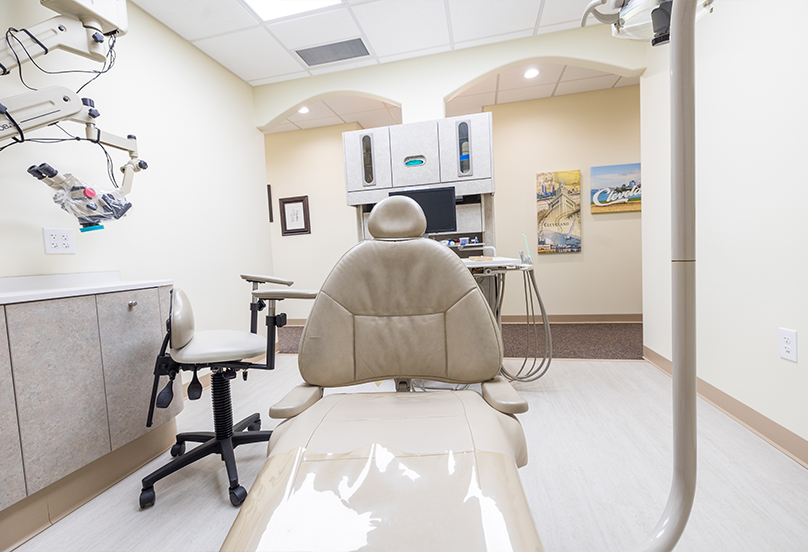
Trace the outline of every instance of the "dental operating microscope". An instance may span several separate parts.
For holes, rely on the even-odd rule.
[[[56,191],[52,201],[77,218],[82,231],[101,229],[103,221],[120,219],[133,206],[125,197],[131,190],[134,174],[148,167],[147,163],[139,158],[136,136],[120,137],[97,128],[96,121],[101,114],[90,97],[79,98],[78,93],[59,85],[36,90],[25,84],[21,65],[28,61],[44,72],[34,59],[56,50],[62,50],[104,64],[87,84],[111,68],[115,58],[114,46],[118,37],[127,33],[128,23],[125,0],[40,0],[42,5],[60,14],[32,27],[20,29],[9,28],[0,49],[0,76],[8,76],[16,69],[23,84],[32,91],[0,100],[0,152],[11,146],[25,142],[50,143],[65,141],[86,141],[102,146],[110,164],[111,160],[104,145],[128,152],[129,160],[119,168],[124,177],[119,188],[112,172],[109,176],[114,186],[111,191],[90,187],[70,173],[61,174],[47,162],[29,167],[27,172]],[[75,122],[85,126],[84,138],[72,135],[68,138],[31,138],[31,134],[41,129],[58,126],[63,122]]]

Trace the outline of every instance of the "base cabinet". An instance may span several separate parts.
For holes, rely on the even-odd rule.
[[[3,444],[0,454],[0,510],[40,490],[150,431],[145,425],[152,386],[154,364],[164,336],[168,287],[152,287],[125,291],[8,304],[3,307],[4,316],[0,318],[0,379],[14,384],[0,387],[0,434]],[[155,411],[154,427],[158,427],[177,415],[183,406],[180,377],[175,379],[175,398],[169,409]]]

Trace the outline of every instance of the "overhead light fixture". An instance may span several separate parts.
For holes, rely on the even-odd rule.
[[[302,106],[298,111],[298,113],[303,114],[305,114],[309,112],[309,108],[305,106]]]
[[[592,0],[585,10],[582,20],[582,27],[590,14],[602,23],[611,24],[613,36],[624,39],[650,41],[653,46],[667,43],[669,39],[672,0],[611,0],[609,8],[620,11],[616,13],[601,13],[596,8],[607,3],[607,0]],[[714,0],[698,0],[696,11],[697,20],[707,13],[712,11]]]
[[[527,70],[524,74],[525,79],[530,79],[534,78],[539,75],[540,71],[536,68],[532,68]]]
[[[311,11],[330,6],[341,4],[343,0],[243,0],[263,21],[271,21],[277,19]]]

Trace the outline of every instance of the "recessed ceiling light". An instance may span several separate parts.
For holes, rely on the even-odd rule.
[[[309,112],[309,108],[304,106],[298,110],[298,113],[303,114],[305,114]]]
[[[539,75],[540,71],[538,69],[532,68],[530,69],[529,69],[524,73],[524,77],[528,79],[530,79],[534,78]]]
[[[269,21],[301,13],[312,11],[317,9],[342,3],[342,0],[244,0],[261,19],[265,21]]]

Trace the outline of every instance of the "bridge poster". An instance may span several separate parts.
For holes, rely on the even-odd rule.
[[[581,175],[579,170],[568,171],[537,173],[536,184],[537,216],[538,244],[537,253],[568,253],[581,251]]]

